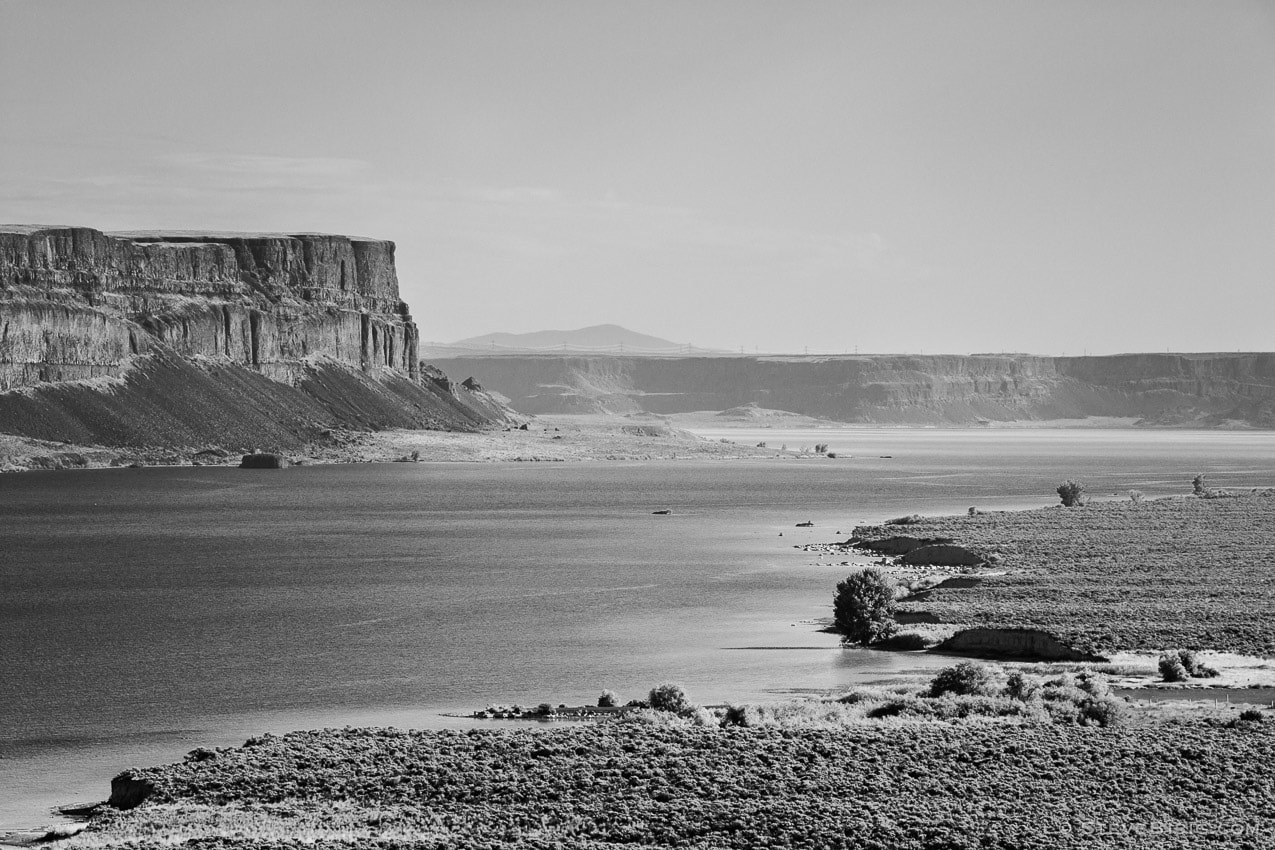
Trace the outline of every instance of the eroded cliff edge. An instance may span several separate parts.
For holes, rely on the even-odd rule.
[[[1238,354],[1148,354],[1101,357],[1056,357],[1025,355],[852,355],[833,357],[645,357],[554,355],[514,355],[436,359],[441,368],[473,375],[484,385],[510,398],[514,408],[526,414],[722,411],[750,405],[850,423],[962,425],[1009,421],[1120,417],[1146,425],[1211,427],[1220,426],[1275,428],[1275,353]]]
[[[399,295],[392,242],[332,235],[159,232],[105,233],[91,228],[2,225],[0,229],[0,432],[39,439],[111,446],[186,446],[213,443],[285,447],[302,443],[329,429],[428,428],[471,430],[501,421],[506,411],[488,394],[455,383],[417,360],[417,328]]]

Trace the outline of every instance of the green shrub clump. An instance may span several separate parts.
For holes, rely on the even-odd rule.
[[[1038,696],[1040,691],[1040,685],[1039,681],[1019,671],[1013,671],[1007,678],[1005,689],[1005,695],[1013,699],[1025,702],[1029,701]]]
[[[867,644],[890,637],[895,632],[895,581],[880,570],[873,568],[866,568],[850,574],[847,578],[837,584],[834,602],[834,624],[844,643]]]
[[[620,696],[615,692],[605,688],[600,695],[597,702],[597,707],[616,707],[620,705]]]
[[[648,698],[649,707],[653,710],[678,714],[688,714],[693,711],[695,707],[680,684],[670,683],[663,683],[650,690]]]
[[[884,649],[899,651],[918,651],[927,649],[930,643],[923,634],[912,631],[896,633],[876,643],[875,646]]]
[[[1068,507],[1073,507],[1083,505],[1084,501],[1084,486],[1080,482],[1069,479],[1057,486],[1056,491],[1060,497],[1063,506]]]
[[[985,666],[969,662],[961,662],[954,666],[942,670],[931,682],[929,692],[930,697],[937,697],[945,694],[990,696],[995,695],[999,689],[991,672]]]
[[[1202,663],[1194,652],[1190,650],[1182,649],[1161,654],[1158,664],[1160,673],[1165,682],[1179,682],[1186,681],[1190,678],[1213,678],[1219,675],[1218,671]]]

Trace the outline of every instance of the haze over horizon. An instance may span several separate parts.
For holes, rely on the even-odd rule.
[[[1270,351],[1275,300],[1275,9],[1257,0],[1195,4],[1072,2],[882,2],[420,3],[279,0],[206,4],[0,0],[0,221],[91,226],[103,230],[188,229],[347,233],[395,240],[401,288],[427,341],[612,323],[705,348],[782,351],[1110,353],[1141,351]]]

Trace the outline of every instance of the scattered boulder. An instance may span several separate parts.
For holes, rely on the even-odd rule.
[[[953,543],[952,538],[921,538],[906,536],[894,536],[877,540],[858,540],[853,543],[853,547],[891,556],[901,556],[923,547],[942,545],[947,545]]]
[[[132,809],[139,805],[156,790],[150,780],[134,777],[131,771],[124,771],[113,778],[111,782],[111,793],[106,805],[123,810]]]
[[[903,555],[900,561],[903,564],[912,566],[923,565],[927,566],[970,567],[986,566],[987,560],[982,556],[961,546],[946,544],[922,545]]]
[[[285,467],[285,462],[281,456],[271,453],[254,453],[243,455],[239,468],[248,469],[281,469]]]

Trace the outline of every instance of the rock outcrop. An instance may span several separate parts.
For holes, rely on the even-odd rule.
[[[304,360],[321,355],[366,369],[375,366],[392,367],[414,377],[417,373],[417,329],[398,293],[393,242],[316,234],[206,234],[147,232],[107,234],[89,228],[0,226],[0,316],[0,389],[123,373],[131,355],[142,354],[158,342],[180,355],[224,358],[276,379],[292,380]]]
[[[438,428],[470,430],[509,419],[509,411],[490,393],[453,384],[436,369],[422,369],[417,356],[418,330],[399,295],[392,242],[332,235],[159,232],[105,233],[86,227],[0,226],[0,432],[42,439],[104,445],[196,445],[209,442],[288,447],[330,428]]]
[[[1135,419],[1150,425],[1236,425],[1275,428],[1275,354],[1158,354],[1071,358],[1022,355],[923,356],[855,355],[832,357],[656,357],[582,356],[539,354],[436,359],[441,368],[476,376],[482,384],[508,397],[513,407],[523,413],[658,413],[763,408],[852,423],[945,424],[977,425],[998,421],[1114,417]]]
[[[1064,643],[1049,633],[1034,629],[1008,628],[970,628],[958,632],[937,647],[939,651],[984,657],[1035,660],[1077,661],[1106,662],[1107,658],[1078,650]]]

